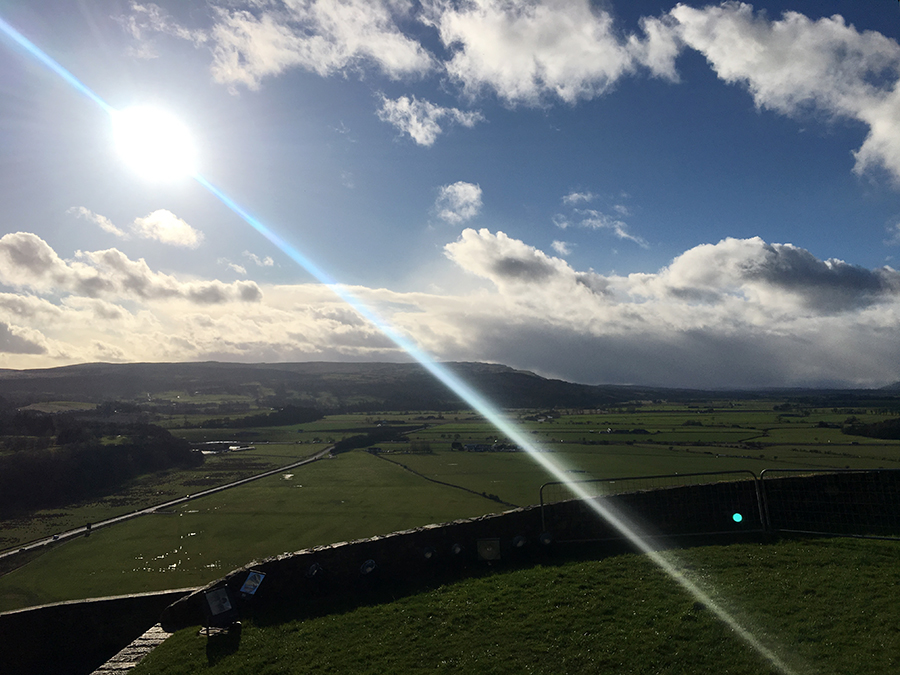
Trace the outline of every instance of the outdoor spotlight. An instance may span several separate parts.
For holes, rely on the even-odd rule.
[[[490,538],[488,539],[479,539],[477,542],[477,550],[479,559],[489,561],[500,559],[501,555],[499,538]]]
[[[452,545],[450,549],[450,553],[455,556],[461,554],[463,550],[463,548],[460,544],[456,543]]]
[[[512,543],[514,548],[519,549],[524,547],[527,543],[527,539],[523,536],[519,535],[519,536],[514,537]]]
[[[309,578],[313,578],[319,575],[324,571],[322,567],[319,563],[314,563],[307,569],[306,576]]]
[[[360,575],[367,575],[373,572],[377,567],[377,563],[372,559],[368,559],[361,565],[360,570]]]
[[[540,535],[539,541],[540,539],[541,544],[545,545],[549,545],[553,539],[552,535],[548,532],[545,532]]]
[[[435,557],[436,553],[434,548],[430,547],[426,547],[423,552],[423,556],[427,561]]]

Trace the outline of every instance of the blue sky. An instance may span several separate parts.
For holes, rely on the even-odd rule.
[[[196,142],[199,172],[437,359],[493,361],[572,381],[697,387],[880,386],[900,379],[900,67],[900,8],[895,1],[689,4],[631,1],[525,0],[244,0],[148,3],[44,0],[28,3],[0,2],[0,16],[116,109],[152,104],[182,119]],[[404,353],[191,178],[148,182],[125,166],[113,143],[109,114],[3,36],[0,57],[3,228],[0,232],[0,368],[31,368],[95,361],[189,361],[407,360]]]

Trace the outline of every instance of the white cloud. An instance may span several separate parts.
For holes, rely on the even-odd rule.
[[[674,64],[683,45],[670,28],[668,17],[662,19],[643,17],[640,22],[645,38],[632,35],[628,37],[628,46],[631,53],[636,62],[648,68],[653,75],[675,82],[680,80]]]
[[[900,183],[900,44],[875,31],[860,31],[837,16],[813,20],[797,12],[786,12],[775,21],[742,2],[730,1],[697,9],[682,3],[661,17],[642,17],[639,32],[628,34],[615,26],[611,13],[589,0],[422,0],[420,7],[406,0],[236,0],[212,6],[211,26],[205,29],[187,28],[154,3],[133,3],[129,15],[119,20],[147,56],[154,53],[151,36],[163,34],[211,48],[213,78],[233,88],[242,85],[256,89],[264,79],[298,67],[324,76],[372,67],[394,79],[421,75],[442,68],[471,96],[490,91],[509,104],[541,105],[555,99],[571,103],[605,94],[620,79],[643,71],[677,82],[676,59],[685,48],[700,51],[723,81],[747,87],[757,106],[795,117],[813,113],[861,122],[869,129],[865,140],[853,154],[856,173],[882,167]],[[447,122],[472,126],[481,115],[408,97],[382,100],[378,115],[423,145],[431,145]],[[418,21],[433,26],[450,56],[441,64],[405,29]]]
[[[590,192],[583,192],[573,191],[562,198],[562,202],[567,205],[575,205],[583,202],[586,203],[593,201],[597,196]]]
[[[703,54],[721,79],[746,86],[757,106],[796,116],[812,111],[866,123],[869,131],[864,143],[855,153],[855,172],[881,166],[900,182],[900,93],[897,75],[900,68],[900,45],[894,40],[874,31],[858,31],[837,15],[815,21],[797,12],[785,12],[780,20],[770,20],[763,14],[754,14],[752,5],[735,1],[698,9],[680,3],[670,13],[678,37],[688,46]]]
[[[866,269],[837,260],[821,260],[799,247],[753,239],[729,239],[688,249],[659,271],[621,276],[577,270],[565,261],[500,232],[467,229],[444,250],[459,272],[483,280],[477,291],[444,294],[408,293],[356,286],[345,289],[439,359],[496,361],[575,381],[706,387],[831,385],[878,386],[900,380],[900,273],[890,268]],[[219,359],[235,361],[358,360],[403,360],[407,356],[323,284],[268,285],[261,289],[248,281],[227,284],[217,280],[182,280],[154,271],[143,261],[132,261],[116,250],[82,253],[68,263],[34,234],[16,233],[0,237],[0,283],[23,292],[0,292],[0,367],[36,367],[97,360],[166,361]]]
[[[439,313],[442,324],[451,323],[448,312],[465,326],[465,334],[456,334],[454,358],[490,358],[521,367],[540,363],[544,372],[581,381],[650,383],[672,386],[749,386],[836,383],[883,384],[900,379],[900,346],[885,339],[900,327],[900,274],[889,268],[870,270],[835,260],[819,261],[807,251],[787,244],[767,244],[760,239],[729,240],[688,250],[659,272],[621,277],[578,272],[564,262],[499,232],[465,230],[457,241],[444,247],[448,257],[463,269],[490,281],[496,290],[483,292]],[[428,311],[423,315],[407,314],[408,322],[429,322]]]
[[[169,211],[164,209],[159,209],[144,217],[136,218],[130,226],[131,231],[136,235],[142,238],[154,240],[165,244],[190,248],[197,248],[203,240],[203,234]],[[123,239],[128,239],[130,235],[116,226],[105,216],[95,213],[84,207],[70,207],[67,212],[97,225],[105,231]]]
[[[611,230],[618,238],[632,241],[644,248],[648,247],[647,242],[641,237],[631,234],[626,223],[619,219],[608,215],[593,209],[576,210],[576,213],[581,219],[578,226],[591,229],[598,229]]]
[[[478,214],[482,207],[482,191],[479,185],[460,181],[441,188],[435,206],[438,217],[446,222],[456,225],[470,220]]]
[[[566,255],[570,255],[572,251],[572,245],[567,242],[556,240],[554,240],[551,245],[554,251],[560,255],[564,256]]]
[[[888,232],[889,238],[883,242],[887,245],[900,245],[900,223],[896,223],[893,227],[888,228]]]
[[[610,230],[617,238],[629,240],[644,248],[648,248],[648,243],[642,238],[631,233],[627,224],[619,218],[594,209],[574,209],[570,215],[558,214],[553,216],[553,222],[559,229],[567,229],[571,227],[579,227],[597,230]],[[574,198],[570,195],[563,199],[565,203],[573,204],[588,200],[579,194]],[[615,206],[614,209],[620,216],[628,214],[628,210],[621,206]]]
[[[443,44],[454,52],[446,66],[447,72],[473,94],[487,88],[509,103],[537,104],[549,94],[569,103],[603,94],[621,77],[635,71],[638,65],[647,66],[655,75],[674,77],[674,60],[677,50],[672,33],[663,29],[658,21],[645,22],[646,40],[637,36],[621,39],[610,14],[585,0],[525,0],[518,2],[499,0],[472,0],[462,3],[433,0],[426,2],[426,18],[439,32]]]
[[[72,207],[67,210],[67,213],[71,214],[95,224],[105,231],[118,237],[123,238],[127,237],[126,233],[111,222],[107,217],[97,214],[82,206],[77,207]]]
[[[244,251],[243,255],[256,265],[260,267],[274,267],[274,260],[269,256],[264,257],[266,258],[261,258],[254,254],[248,251]]]
[[[29,295],[19,295],[11,293],[0,293],[0,317],[8,321],[22,320],[29,321],[53,321],[59,318],[60,314],[59,308],[46,300]]]
[[[181,299],[200,305],[240,301],[249,302],[259,301],[261,293],[257,285],[249,280],[228,284],[220,282],[182,281],[172,276],[151,270],[143,259],[133,261],[116,249],[91,252],[76,251],[76,260],[71,262],[63,261],[43,239],[31,233],[18,232],[4,235],[0,240],[0,283],[39,293],[71,294],[93,298],[129,298],[147,301],[164,299]]]
[[[492,282],[504,296],[524,298],[532,308],[540,307],[540,312],[557,313],[553,308],[571,306],[575,298],[603,297],[607,289],[607,281],[595,273],[577,273],[562,259],[550,256],[539,250],[500,232],[495,235],[484,229],[477,231],[466,228],[457,241],[445,246],[445,255],[462,269]]]
[[[728,238],[714,245],[709,244],[698,246],[684,253],[657,275],[632,277],[639,283],[632,289],[639,294],[643,284],[659,297],[679,297],[691,302],[718,302],[730,295],[736,295],[770,310],[809,311],[819,314],[828,314],[861,309],[900,295],[900,273],[888,267],[872,270],[851,265],[837,259],[820,260],[804,249],[788,244],[768,244],[756,237],[749,239]]]
[[[198,46],[205,43],[209,37],[205,30],[192,30],[181,25],[163,8],[153,3],[144,4],[132,2],[130,6],[130,15],[116,17],[127,33],[135,40],[135,44],[129,51],[130,55],[138,58],[147,59],[158,58],[159,50],[153,39],[153,35],[157,33],[165,34],[191,42]]]
[[[382,96],[382,103],[377,112],[379,119],[389,123],[410,136],[418,145],[431,146],[442,131],[439,121],[444,120],[471,128],[484,117],[477,111],[464,112],[456,108],[441,107],[426,100],[403,96],[395,100]]]
[[[166,209],[159,209],[142,218],[136,218],[132,227],[133,231],[141,237],[158,241],[162,243],[190,248],[197,248],[203,240],[203,234]]]
[[[215,23],[210,32],[214,55],[212,71],[215,80],[228,85],[244,85],[254,90],[265,77],[275,76],[291,68],[301,68],[325,76],[369,63],[391,78],[425,73],[432,68],[432,57],[419,43],[403,34],[395,22],[409,13],[409,3],[384,0],[274,0],[266,3],[243,2],[243,8],[225,7],[217,9]]]

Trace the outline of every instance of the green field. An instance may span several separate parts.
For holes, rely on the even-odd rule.
[[[468,452],[451,449],[453,445],[507,443],[483,420],[470,413],[380,413],[333,415],[310,424],[237,430],[179,429],[172,417],[172,432],[194,440],[236,439],[253,445],[254,450],[211,456],[199,468],[142,477],[116,494],[99,501],[33,514],[1,523],[0,545],[8,548],[70,528],[202,490],[296,461],[382,420],[419,427],[405,439],[380,443],[378,456],[357,450],[290,471],[294,475],[268,478],[179,506],[172,514],[145,516],[29,556],[26,564],[0,577],[0,611],[60,600],[188,586],[205,583],[250,560],[308,547],[504,510],[510,505],[538,504],[541,484],[556,480],[524,452]],[[537,448],[563,467],[565,475],[579,480],[718,471],[851,467],[900,467],[900,441],[884,441],[842,434],[839,427],[851,414],[864,422],[880,421],[896,414],[885,410],[805,408],[800,414],[774,411],[777,401],[711,401],[692,406],[650,402],[609,411],[510,411]]]
[[[194,469],[176,470],[138,478],[117,493],[96,501],[72,505],[63,509],[49,509],[0,522],[0,548],[11,549],[28,542],[70,529],[124,514],[202,490],[283,466],[312,455],[327,446],[323,444],[270,443],[256,446],[254,450],[208,457],[203,466]]]
[[[480,496],[431,483],[366,453],[352,452],[221,493],[193,500],[166,514],[145,516],[97,531],[57,547],[20,568],[0,577],[0,611],[55,601],[202,585],[254,559],[327,543],[360,538],[426,524],[489,513],[496,504]]]
[[[235,675],[247,673],[349,673],[370,674],[424,672],[557,675],[591,673],[690,675],[766,675],[785,671],[801,675],[892,673],[900,667],[900,608],[894,599],[898,570],[896,542],[826,539],[694,548],[675,553],[677,564],[705,585],[720,603],[787,667],[780,672],[643,556],[625,555],[499,573],[454,583],[417,595],[320,617],[274,624],[245,622],[240,637],[205,638],[193,627],[176,633],[146,658],[133,675]]]

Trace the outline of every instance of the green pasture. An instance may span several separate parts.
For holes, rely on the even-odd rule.
[[[96,404],[76,401],[50,401],[45,402],[34,403],[20,408],[22,410],[37,411],[47,413],[53,413],[91,410],[95,408]]]
[[[257,397],[243,394],[213,394],[194,392],[183,390],[172,390],[166,392],[162,392],[154,395],[151,400],[156,403],[186,403],[202,405],[217,405],[222,404],[245,403],[257,409]],[[272,391],[261,387],[260,395],[263,396]]]
[[[10,549],[31,541],[124,514],[286,465],[312,455],[324,448],[323,444],[270,443],[257,446],[255,450],[206,456],[204,464],[195,468],[171,471],[139,477],[117,493],[95,501],[70,505],[64,508],[43,510],[16,518],[11,518],[0,523],[0,549]]]
[[[175,429],[177,434],[193,441],[234,439],[254,446],[253,450],[209,456],[200,468],[141,477],[118,493],[93,503],[79,504],[0,523],[0,547],[12,548],[28,541],[206,489],[292,463],[380,421],[422,426],[402,441],[380,443],[382,458],[358,450],[294,470],[292,478],[274,477],[191,502],[169,515],[145,516],[56,547],[0,579],[0,610],[65,599],[178,587],[204,583],[255,558],[307,547],[503,510],[507,507],[485,496],[522,506],[538,503],[541,484],[558,480],[524,452],[452,452],[451,444],[509,442],[488,423],[465,411],[448,413],[394,412],[336,415],[308,424],[248,429]],[[724,471],[818,468],[900,468],[900,441],[885,441],[845,435],[818,423],[839,424],[849,416],[848,410],[809,409],[809,415],[787,416],[772,410],[777,401],[725,402],[691,407],[663,403],[636,407],[634,412],[616,410],[566,415],[555,411],[552,422],[527,421],[542,411],[511,411],[528,437],[571,479],[614,478]],[[885,419],[884,414],[859,410],[852,413],[865,422]],[[428,442],[431,453],[407,454],[414,441]],[[625,433],[640,428],[650,433]]]
[[[214,495],[192,500],[167,514],[148,515],[104,529],[56,547],[22,567],[0,577],[0,611],[63,600],[184,587],[206,583],[251,560],[314,546],[382,534],[425,524],[484,514],[496,510],[499,505],[482,497],[426,481],[401,468],[362,452],[344,454]]]
[[[430,478],[459,485],[475,491],[496,495],[505,501],[521,506],[539,503],[540,486],[545,483],[559,480],[538,465],[535,459],[524,453],[493,453],[437,452],[433,454],[384,455]],[[773,466],[773,461],[711,456],[704,453],[673,452],[661,447],[650,448],[625,446],[567,446],[543,455],[561,467],[566,477],[578,480],[594,478],[610,478],[718,471],[750,470],[755,473]]]
[[[823,539],[694,548],[667,555],[677,567],[696,580],[789,670],[780,670],[644,557],[628,554],[597,560],[579,560],[496,573],[443,586],[415,595],[321,617],[277,623],[245,621],[240,637],[206,639],[195,627],[179,631],[155,650],[134,670],[134,675],[236,675],[246,673],[351,673],[368,674],[421,672],[556,675],[595,673],[682,675],[770,675],[777,673],[844,675],[897,672],[900,665],[900,605],[894,601],[898,584],[898,542]]]

